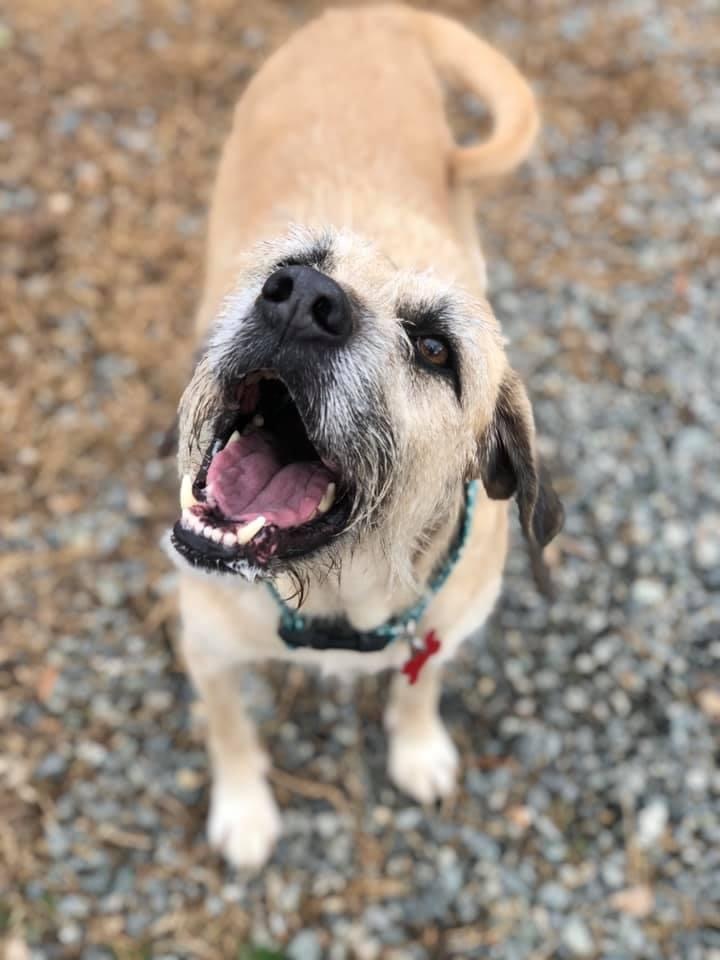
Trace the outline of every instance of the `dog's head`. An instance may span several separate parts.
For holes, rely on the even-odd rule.
[[[417,552],[459,507],[465,480],[480,476],[489,498],[517,497],[523,528],[530,539],[542,546],[554,536],[562,523],[562,509],[536,458],[532,413],[524,389],[506,362],[500,330],[490,308],[428,275],[400,270],[370,245],[350,233],[294,231],[283,242],[260,245],[240,263],[237,287],[224,303],[180,406],[179,433],[182,514],[171,537],[177,552],[196,568],[255,577],[290,572],[300,576],[336,565],[359,544],[372,543],[390,561],[391,575],[409,579]]]

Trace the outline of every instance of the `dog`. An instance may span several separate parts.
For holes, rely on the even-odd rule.
[[[498,599],[508,543],[508,501],[515,497],[524,534],[537,552],[562,528],[563,510],[537,454],[532,410],[525,389],[507,361],[500,327],[485,296],[486,278],[469,192],[474,182],[512,171],[530,152],[540,121],[529,83],[501,53],[451,19],[398,5],[329,10],[297,32],[254,76],[237,105],[211,199],[205,283],[197,318],[199,360],[179,405],[178,438],[181,515],[169,535],[169,549],[180,567],[181,651],[206,710],[208,747],[213,773],[208,829],[210,843],[237,867],[258,868],[270,857],[281,823],[267,777],[268,761],[241,703],[236,674],[251,663],[276,658],[333,672],[394,671],[386,714],[389,776],[399,789],[425,804],[452,792],[459,758],[438,713],[442,667],[486,620]],[[442,81],[469,88],[489,103],[493,130],[484,143],[457,146],[446,119]]]

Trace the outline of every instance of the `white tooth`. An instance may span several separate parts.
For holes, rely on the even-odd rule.
[[[328,484],[326,491],[317,507],[317,513],[324,514],[329,510],[335,500],[336,488],[336,484],[332,482]]]
[[[264,517],[260,516],[242,526],[236,527],[236,535],[238,544],[243,545],[248,543],[262,528],[266,522]]]
[[[193,485],[192,480],[189,474],[185,474],[182,479],[180,491],[180,504],[183,511],[193,506],[198,502],[193,493]]]
[[[257,427],[262,427],[264,424],[264,417],[260,414],[256,414],[252,420],[253,425]]]
[[[228,532],[223,535],[222,541],[224,546],[231,547],[237,544],[237,536],[233,533]]]
[[[210,525],[205,525],[202,532],[206,538],[211,539],[214,531],[214,528]]]
[[[188,529],[192,526],[192,522],[194,518],[194,516],[188,508],[183,510],[181,517],[181,526],[186,529]]]
[[[223,537],[223,533],[221,529],[216,528],[212,530],[211,539],[216,543],[220,543]]]
[[[193,514],[190,521],[191,522],[191,526],[196,532],[201,533],[203,529],[204,524],[200,517]]]
[[[226,447],[227,447],[234,443],[239,441],[241,437],[239,431],[235,430],[231,435],[227,442]]]

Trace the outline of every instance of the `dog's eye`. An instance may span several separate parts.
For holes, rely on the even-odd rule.
[[[446,342],[440,338],[428,336],[422,336],[415,339],[414,343],[416,352],[420,360],[437,368],[446,368],[450,366],[451,356],[451,352],[450,348]]]

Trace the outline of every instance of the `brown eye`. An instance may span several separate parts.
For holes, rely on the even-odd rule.
[[[450,350],[447,344],[442,340],[432,337],[419,337],[415,342],[416,350],[423,361],[438,367],[444,367],[448,365],[450,358]]]

